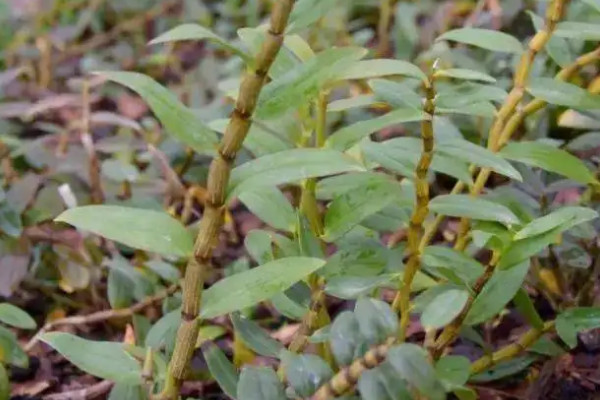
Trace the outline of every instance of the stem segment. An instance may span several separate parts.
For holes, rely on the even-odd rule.
[[[252,115],[267,74],[283,43],[284,31],[295,0],[278,0],[273,5],[270,21],[270,26],[261,49],[257,56],[252,70],[247,72],[242,81],[234,110],[217,152],[210,165],[207,187],[207,198],[197,238],[195,243],[193,255],[188,262],[183,283],[183,298],[181,314],[182,320],[178,330],[175,347],[169,366],[164,389],[159,397],[164,400],[176,400],[189,363],[193,354],[199,330],[199,316],[205,272],[208,268],[213,248],[223,223],[223,213],[225,206],[226,191],[232,164],[250,128]]]
[[[488,148],[493,151],[497,151],[499,147],[500,137],[507,121],[514,113],[524,96],[525,89],[533,62],[537,54],[543,49],[553,33],[557,24],[564,14],[568,0],[553,0],[548,9],[544,28],[538,32],[534,36],[529,42],[527,51],[522,55],[514,77],[513,87],[497,114],[488,136]],[[455,249],[462,250],[467,246],[467,236],[469,229],[469,219],[463,217],[460,223],[458,236],[455,245]],[[470,193],[473,196],[480,194],[491,172],[489,168],[484,168],[480,172]]]
[[[433,115],[435,111],[435,106],[434,102],[435,94],[432,77],[430,76],[424,82],[424,88],[426,96],[423,109],[429,118],[422,121],[421,126],[422,150],[421,156],[415,171],[416,204],[410,222],[408,233],[408,248],[410,255],[404,271],[402,286],[396,296],[393,303],[393,309],[400,312],[399,342],[404,341],[410,318],[410,291],[414,277],[420,268],[421,260],[420,239],[423,228],[423,223],[428,214],[429,196],[429,185],[427,181],[427,175],[433,156],[434,139],[433,128]]]

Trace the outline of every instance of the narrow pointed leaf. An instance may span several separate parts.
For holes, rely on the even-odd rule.
[[[247,366],[242,370],[237,388],[237,396],[234,397],[238,400],[286,400],[284,389],[282,384],[278,378],[276,373],[271,368],[265,367]]]
[[[186,145],[201,153],[205,153],[213,151],[217,143],[217,135],[196,116],[194,112],[184,105],[166,88],[148,76],[140,73],[120,71],[106,71],[97,73],[110,80],[125,86],[136,92],[145,100],[161,122],[169,134]]]
[[[325,84],[335,79],[336,74],[367,54],[365,49],[354,47],[342,47],[340,48],[331,48],[320,53],[306,62],[295,67],[291,70],[267,84],[261,92],[259,99],[255,116],[260,119],[268,119],[277,117],[306,103],[306,101],[316,97]]]
[[[150,210],[107,205],[93,205],[69,209],[57,217],[54,221],[65,222],[83,230],[89,231],[104,237],[127,245],[131,247],[167,255],[186,256],[191,254],[193,246],[193,237],[181,224],[166,213]]]
[[[421,324],[427,329],[437,329],[447,325],[457,316],[459,315],[468,300],[469,294],[466,290],[458,289],[450,289],[452,290],[445,291],[434,298],[424,310],[421,316]]]
[[[448,138],[438,141],[437,151],[443,154],[469,162],[481,167],[487,167],[492,169],[498,173],[519,181],[523,181],[521,175],[508,161],[487,149],[463,139],[457,138]]]
[[[215,345],[211,344],[202,351],[208,367],[212,375],[217,382],[222,391],[232,398],[234,398],[237,392],[238,378],[235,368],[231,362],[227,358],[225,354]]]
[[[430,400],[442,400],[446,398],[444,388],[438,380],[433,367],[428,361],[426,353],[423,349],[416,345],[408,343],[404,343],[391,349],[388,354],[388,360],[401,377],[411,385],[415,387]]]
[[[284,359],[285,368],[287,379],[296,392],[303,398],[309,398],[320,386],[328,381],[332,377],[333,373],[328,364],[318,356],[311,354],[304,354],[300,355],[292,354],[287,354]]]
[[[506,224],[514,224],[519,222],[518,217],[508,208],[500,204],[487,200],[466,195],[442,195],[434,198],[430,203],[430,209],[439,214],[457,217],[464,217],[479,220],[500,222]]]
[[[117,382],[132,383],[139,383],[141,380],[141,367],[139,363],[126,352],[123,343],[99,341],[92,341],[84,339],[68,333],[58,332],[51,332],[43,335],[40,339],[56,350],[69,361],[82,370],[94,376]]]
[[[508,159],[516,161],[562,175],[581,183],[586,184],[595,182],[595,178],[593,174],[580,159],[563,150],[544,143],[530,141],[532,142],[521,142],[517,143],[511,142],[500,151],[500,155]]]
[[[383,116],[363,121],[357,122],[340,129],[329,136],[326,142],[326,146],[343,151],[351,147],[367,136],[384,128],[397,124],[408,122],[420,121],[429,118],[423,111],[414,109],[399,109],[390,112]]]
[[[253,189],[264,186],[273,186],[285,183],[294,182],[313,177],[319,177],[351,171],[365,171],[364,167],[348,156],[338,151],[325,149],[304,148],[288,150],[264,156],[241,165],[232,170],[228,192],[228,198],[252,188]]]
[[[561,339],[570,347],[573,348],[577,345],[577,334],[583,331],[600,327],[600,308],[594,307],[581,307],[566,310],[559,314],[556,320],[556,330]]]
[[[496,269],[492,276],[475,299],[471,308],[465,320],[465,324],[472,325],[481,323],[498,314],[512,299],[517,293],[522,284],[529,269],[529,260],[505,270]]]
[[[7,303],[0,303],[0,321],[5,324],[9,325],[13,327],[24,329],[36,329],[36,323],[30,315],[21,309],[11,304]]]
[[[249,307],[268,299],[278,293],[284,291],[303,278],[323,266],[326,262],[320,259],[304,257],[290,257],[272,261],[255,268],[230,276],[219,281],[204,292],[202,299],[201,318],[207,319],[222,315]]]
[[[600,95],[596,94],[592,94],[586,90],[570,83],[551,78],[543,77],[539,77],[531,80],[528,85],[527,91],[533,96],[548,103],[572,108],[585,110],[590,109],[600,109]]]
[[[178,26],[160,35],[149,42],[150,45],[169,42],[187,40],[206,40],[212,42],[225,49],[233,53],[238,55],[247,61],[249,61],[251,57],[236,47],[228,43],[228,41],[220,37],[209,29],[197,24],[187,23]]]
[[[237,313],[233,313],[231,317],[235,330],[245,344],[258,354],[270,357],[278,357],[279,352],[284,348],[282,344],[269,336],[267,332],[262,329],[254,322]]]
[[[491,83],[495,83],[496,79],[489,75],[485,73],[473,70],[467,69],[455,68],[436,71],[435,76],[455,78],[455,79],[468,80],[481,81]]]
[[[382,181],[362,186],[355,191],[349,192],[335,198],[331,203],[324,217],[324,230],[323,239],[330,242],[335,240],[358,224],[367,217],[381,210],[390,204],[399,197],[399,186],[394,183],[386,181]]]
[[[409,81],[405,82],[398,82],[382,79],[374,79],[369,81],[369,85],[373,90],[375,99],[382,101],[396,108],[406,108],[407,106],[414,109],[421,110],[422,108],[422,98],[414,89],[414,85],[410,85]]]
[[[394,75],[402,75],[424,80],[426,76],[419,67],[406,61],[390,59],[375,59],[371,60],[364,60],[358,61],[341,72],[337,77],[337,79],[342,80],[363,79],[380,77]]]
[[[562,230],[567,230],[574,226],[584,222],[592,220],[598,217],[598,213],[594,210],[586,207],[570,206],[559,208],[559,209],[549,214],[536,219],[532,221],[515,234],[513,238],[515,240],[520,240],[545,233],[554,229],[560,226]]]
[[[296,220],[296,214],[292,206],[289,201],[277,187],[262,187],[255,190],[251,190],[240,193],[239,198],[253,214],[274,228],[286,231],[293,231]]]
[[[436,41],[445,40],[458,42],[471,45],[493,51],[503,52],[520,53],[523,51],[523,45],[514,37],[502,32],[492,30],[476,28],[460,28],[446,32],[437,38]]]

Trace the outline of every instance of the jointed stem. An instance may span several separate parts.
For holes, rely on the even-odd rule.
[[[205,271],[208,269],[213,247],[223,223],[223,215],[227,187],[232,164],[250,128],[252,115],[269,69],[283,44],[283,35],[294,1],[290,0],[275,1],[271,13],[270,26],[261,49],[257,56],[252,70],[247,72],[241,84],[236,105],[217,152],[210,165],[207,187],[207,196],[204,211],[194,249],[193,255],[188,262],[183,283],[182,320],[178,330],[174,351],[169,366],[165,386],[159,397],[163,400],[176,400],[190,360],[192,356],[199,330],[199,316]]]
[[[530,41],[528,45],[528,50],[522,55],[514,77],[513,87],[509,93],[504,103],[498,112],[490,130],[488,140],[488,148],[493,151],[497,151],[499,147],[500,137],[508,119],[511,117],[524,97],[525,89],[533,62],[536,56],[544,47],[553,33],[557,24],[564,14],[568,0],[553,0],[548,9],[544,29],[540,30]],[[460,224],[459,231],[455,246],[455,249],[461,250],[466,247],[469,222],[468,218],[462,218]],[[491,172],[489,168],[484,168],[480,172],[470,193],[473,197],[479,195],[483,189]]]
[[[460,314],[448,325],[444,329],[434,344],[432,351],[432,355],[434,359],[440,358],[445,348],[458,336],[460,329],[472,306],[475,300],[476,296],[480,293],[484,286],[491,277],[494,271],[499,258],[496,252],[486,267],[484,272],[473,285],[473,292],[468,299]]]
[[[426,96],[423,109],[429,118],[422,121],[421,126],[422,150],[421,156],[415,171],[416,205],[410,221],[408,233],[408,248],[410,255],[404,271],[402,286],[393,303],[393,309],[400,312],[399,342],[404,341],[409,321],[410,293],[413,279],[420,268],[421,261],[420,240],[424,221],[428,214],[429,196],[429,185],[427,181],[427,175],[433,156],[434,139],[433,128],[433,115],[435,111],[433,78],[429,77],[423,82]]]
[[[472,363],[470,370],[471,375],[477,374],[502,361],[509,360],[513,358],[535,343],[543,334],[548,332],[554,328],[554,321],[545,322],[543,329],[532,328],[522,335],[516,342],[506,346],[491,354],[482,357]]]
[[[504,127],[497,144],[497,148],[492,150],[498,151],[508,142],[521,124],[524,119],[538,111],[548,104],[542,100],[536,99],[531,101],[521,109],[517,110],[510,118]],[[577,71],[584,66],[600,60],[600,47],[577,58],[573,63],[559,71],[555,78],[566,81],[572,78]],[[421,251],[429,244],[439,226],[444,219],[444,215],[438,215],[435,220],[426,225],[424,234],[420,245]],[[450,194],[457,194],[461,193],[465,186],[464,182],[460,181],[455,184]]]

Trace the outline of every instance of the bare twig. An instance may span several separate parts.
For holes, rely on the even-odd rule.
[[[97,383],[91,386],[81,389],[65,392],[47,395],[43,397],[43,400],[82,400],[95,399],[109,391],[112,387],[114,383],[110,381],[105,380]]]
[[[117,309],[105,310],[82,316],[74,316],[56,320],[45,324],[28,343],[23,347],[26,352],[31,351],[42,335],[47,332],[62,326],[71,325],[83,325],[100,322],[111,319],[128,317],[138,312],[151,305],[160,301],[176,292],[179,288],[179,284],[173,284],[168,288],[133,305],[127,308],[121,309]]]

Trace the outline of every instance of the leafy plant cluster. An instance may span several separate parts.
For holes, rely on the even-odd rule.
[[[154,323],[134,314],[136,344],[92,341],[65,332],[41,332],[36,336],[85,372],[116,382],[110,398],[176,400],[185,379],[214,379],[227,396],[238,399],[443,399],[451,394],[463,400],[478,397],[471,384],[495,380],[520,371],[542,357],[558,355],[577,346],[578,333],[600,326],[600,309],[594,305],[594,282],[599,276],[596,159],[577,156],[599,145],[600,100],[598,79],[600,3],[593,1],[551,1],[529,16],[536,31],[522,40],[498,30],[469,27],[450,28],[409,62],[416,43],[418,5],[400,2],[392,8],[396,16],[399,58],[378,57],[362,45],[322,47],[313,35],[319,22],[335,8],[350,7],[337,1],[279,0],[273,4],[269,23],[237,30],[238,40],[232,42],[197,24],[181,24],[149,42],[152,46],[179,41],[205,41],[237,58],[231,65],[241,78],[224,81],[221,88],[234,105],[229,118],[206,121],[153,78],[137,72],[103,71],[96,74],[135,92],[144,99],[170,136],[197,154],[212,159],[204,189],[191,190],[170,205],[171,214],[131,199],[70,208],[55,219],[106,239],[113,249],[109,257],[102,256],[104,243],[88,236],[84,246],[108,268],[107,297],[116,311],[174,287],[162,304],[164,315]],[[238,199],[268,227],[249,231],[243,243],[252,260],[241,258],[225,269],[225,276],[210,285],[204,285],[214,271],[211,260],[222,226],[229,218],[228,206]],[[530,328],[504,347],[492,349],[482,335],[483,328],[513,307]],[[271,337],[257,316],[260,305],[300,326],[288,347]],[[36,327],[22,312],[2,303],[0,321],[27,329]],[[3,362],[17,363],[23,356],[10,333],[1,329]],[[450,347],[458,338],[472,342],[482,350],[479,360],[453,354]],[[555,122],[578,133],[570,141],[547,137],[541,127]],[[116,183],[134,182],[137,170],[102,165]],[[189,363],[199,348],[212,376],[192,376]],[[19,234],[20,217],[7,229],[12,209],[7,205],[0,227],[5,235]],[[232,327],[233,358],[213,343]],[[194,200],[201,200],[203,212],[199,222],[191,219]],[[552,304],[553,313],[541,315],[540,302]],[[331,302],[346,304],[342,311],[331,315]],[[577,195],[568,201],[561,197],[566,188]],[[252,364],[258,354],[268,367]],[[390,136],[372,134],[392,130]],[[178,267],[185,265],[183,279]]]

